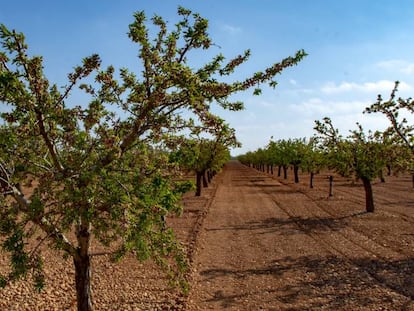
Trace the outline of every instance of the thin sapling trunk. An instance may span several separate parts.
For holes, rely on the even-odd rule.
[[[361,178],[363,182],[365,192],[366,204],[366,212],[374,212],[375,209],[374,205],[373,194],[372,188],[371,181],[369,178],[362,177],[364,178]]]

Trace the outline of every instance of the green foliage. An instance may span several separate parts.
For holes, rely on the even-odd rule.
[[[338,130],[334,128],[332,121],[328,118],[324,118],[323,121],[316,121],[315,129],[319,136],[317,137],[321,150],[325,153],[328,167],[335,169],[340,174],[344,176],[350,176],[354,175],[358,178],[365,178],[371,181],[376,177],[380,176],[381,173],[386,164],[383,152],[383,145],[376,140],[378,133],[371,133],[365,134],[361,125],[357,124],[357,130],[352,131],[350,135],[345,139],[339,135]]]
[[[384,137],[383,142],[389,147],[386,151],[392,165],[398,170],[411,170],[414,166],[414,161],[413,157],[414,153],[414,124],[409,124],[407,118],[399,116],[402,114],[407,113],[412,115],[414,112],[414,101],[410,98],[406,99],[400,98],[396,98],[396,94],[398,90],[399,81],[396,81],[394,88],[391,92],[389,100],[384,101],[381,95],[378,95],[377,101],[369,107],[365,109],[364,113],[375,113],[379,112],[383,114],[387,117],[391,124],[388,130],[384,132]],[[411,152],[410,156],[407,151]]]
[[[304,151],[304,156],[300,166],[301,168],[310,173],[319,173],[325,166],[326,168],[325,154],[317,148],[317,144],[315,138],[310,138],[312,139],[309,139],[308,143],[303,146],[304,148],[303,153]]]
[[[384,101],[381,95],[378,95],[377,102],[366,108],[364,112],[369,113],[381,112],[388,118],[391,123],[391,128],[396,136],[412,150],[414,150],[414,125],[409,125],[407,118],[400,118],[400,113],[405,111],[413,115],[414,111],[414,102],[411,98],[405,99],[400,98],[396,99],[396,94],[398,90],[399,81],[396,81],[394,88],[391,93],[390,97],[388,101]]]
[[[43,71],[42,57],[30,55],[23,34],[11,31],[5,25],[0,25],[0,100],[11,108],[1,114],[0,141],[0,194],[1,212],[0,225],[4,250],[11,253],[12,275],[0,277],[0,285],[25,275],[32,268],[36,288],[41,288],[44,282],[40,253],[44,242],[61,251],[64,256],[79,260],[81,254],[88,254],[90,236],[105,246],[118,245],[113,258],[120,259],[130,251],[141,261],[152,257],[176,282],[185,287],[184,270],[186,263],[185,253],[170,229],[165,229],[164,216],[181,212],[180,197],[191,185],[175,183],[177,162],[193,167],[197,165],[217,169],[229,156],[228,147],[237,144],[233,130],[211,112],[211,104],[230,110],[243,109],[242,103],[229,100],[232,94],[265,84],[275,85],[274,77],[286,68],[297,64],[306,54],[303,50],[240,82],[223,82],[219,80],[233,73],[236,68],[248,60],[249,51],[226,62],[221,54],[199,68],[194,68],[186,62],[191,50],[212,48],[213,43],[207,32],[208,21],[197,14],[181,7],[177,10],[181,20],[169,30],[163,18],[155,15],[151,21],[159,30],[155,38],[150,38],[145,12],[134,13],[134,21],[129,27],[128,37],[137,45],[143,70],[139,74],[124,67],[117,73],[114,67],[101,68],[101,59],[97,54],[86,57],[68,76],[68,83],[62,88],[49,82]],[[161,149],[166,137],[176,136],[184,132],[195,138],[206,132],[212,139],[189,143],[188,148],[198,148],[197,159],[187,150],[180,150],[181,155],[170,155]],[[90,101],[78,106],[66,104],[75,88],[83,90]],[[27,242],[36,234],[40,235],[40,244],[29,250]],[[34,179],[30,195],[22,186],[28,184]],[[75,232],[77,237],[70,239],[67,232]],[[177,140],[175,147],[183,146]]]
[[[217,127],[213,137],[209,138],[197,137],[193,138],[177,137],[170,138],[166,146],[172,149],[177,149],[170,152],[170,161],[178,163],[182,169],[189,171],[202,172],[200,171],[212,170],[218,172],[221,168],[230,158],[229,148],[240,146],[240,145],[235,136],[235,131],[226,124],[225,124],[223,120],[217,119]]]

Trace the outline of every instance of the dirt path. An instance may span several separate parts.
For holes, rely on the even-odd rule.
[[[414,242],[414,218],[404,213],[404,220],[391,218],[388,211],[367,214],[363,213],[360,204],[340,199],[328,201],[314,192],[311,196],[297,186],[282,184],[270,176],[243,166],[237,162],[230,162],[223,172],[213,201],[203,225],[194,259],[193,283],[187,305],[187,310],[322,310],[414,310]],[[378,229],[382,236],[387,236],[386,240],[378,238]],[[398,232],[393,231],[392,226],[398,226]]]

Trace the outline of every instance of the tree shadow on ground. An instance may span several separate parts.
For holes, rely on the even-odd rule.
[[[220,304],[223,308],[234,307],[244,299],[252,300],[263,296],[262,292],[266,290],[269,294],[266,301],[258,301],[258,308],[261,302],[264,306],[276,306],[284,310],[318,310],[322,308],[326,310],[350,310],[354,309],[363,310],[375,309],[381,306],[386,310],[407,310],[414,305],[413,301],[414,297],[414,258],[394,261],[368,258],[352,259],[333,256],[324,257],[310,256],[304,256],[296,258],[288,257],[277,260],[266,266],[247,269],[208,269],[200,272],[206,282],[224,279],[237,279],[238,283],[242,282],[248,285],[253,279],[262,276],[268,280],[269,276],[275,278],[271,289],[252,288],[248,290],[241,289],[237,292],[229,292],[224,288],[214,294],[210,301]]]
[[[349,226],[347,219],[350,218],[365,214],[367,212],[359,212],[357,213],[340,217],[314,217],[308,218],[298,217],[282,218],[272,217],[259,221],[251,221],[243,224],[216,228],[206,228],[206,231],[235,230],[242,230],[255,232],[254,234],[260,233],[261,234],[266,234],[276,232],[283,235],[297,234],[299,229],[305,233],[311,233],[337,231]]]

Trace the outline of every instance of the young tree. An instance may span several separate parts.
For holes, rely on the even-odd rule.
[[[320,134],[319,138],[323,149],[326,153],[328,158],[328,165],[335,169],[338,173],[344,176],[354,175],[358,178],[362,180],[365,192],[366,202],[366,212],[374,212],[375,208],[374,204],[372,187],[371,183],[374,178],[379,176],[380,173],[385,166],[385,161],[383,157],[383,152],[382,145],[375,141],[375,135],[370,132],[366,136],[361,125],[357,124],[358,129],[351,132],[351,134],[348,139],[344,139],[338,134],[338,130],[332,125],[332,121],[328,118],[324,118],[323,121],[316,121],[315,130]]]
[[[307,146],[306,141],[303,137],[303,139],[291,139],[287,140],[286,145],[287,143],[287,152],[289,160],[289,163],[293,166],[294,176],[294,181],[295,183],[299,183],[299,168],[302,167],[302,166],[307,155]]]
[[[91,237],[104,245],[116,247],[112,257],[119,259],[129,252],[141,260],[152,258],[183,285],[184,255],[171,230],[162,230],[162,219],[165,214],[179,210],[179,198],[186,188],[173,182],[167,157],[156,148],[166,132],[172,133],[185,129],[192,131],[195,125],[206,130],[214,130],[214,117],[209,107],[214,102],[225,109],[238,110],[243,108],[242,103],[229,101],[230,95],[266,83],[275,86],[274,76],[286,68],[297,64],[305,55],[303,50],[244,80],[229,83],[219,81],[220,77],[228,76],[240,65],[248,60],[249,51],[226,62],[221,54],[200,68],[188,65],[187,58],[193,49],[207,50],[214,45],[207,32],[208,22],[199,15],[180,7],[177,12],[181,18],[172,31],[168,31],[166,22],[159,16],[154,16],[151,21],[159,30],[154,40],[150,37],[144,12],[137,12],[127,34],[139,48],[139,59],[142,63],[142,72],[138,74],[124,68],[119,71],[120,81],[115,79],[115,69],[111,66],[104,70],[100,69],[101,60],[97,54],[88,57],[68,75],[68,84],[61,90],[44,76],[41,56],[29,56],[24,36],[1,25],[0,30],[1,45],[0,58],[0,101],[10,106],[9,112],[2,113],[0,168],[0,204],[1,208],[0,227],[3,249],[11,253],[11,274],[0,276],[0,285],[4,286],[9,282],[26,276],[32,268],[36,286],[42,287],[43,281],[40,244],[47,242],[72,260],[74,265],[78,310],[92,310],[91,279]],[[90,101],[81,106],[71,106],[68,102],[71,93],[76,86],[90,95]],[[21,187],[31,175],[36,180],[31,197]],[[39,245],[30,250],[26,241],[39,231],[41,236]],[[69,232],[74,232],[75,238],[70,238]]]
[[[312,137],[304,146],[304,156],[301,162],[300,166],[302,169],[310,174],[310,182],[309,184],[310,188],[313,188],[313,183],[314,175],[317,174],[326,166],[324,154],[319,150],[318,151],[316,140]]]
[[[269,155],[269,161],[273,164],[278,166],[278,177],[280,177],[281,173],[281,169],[283,169],[283,178],[287,180],[287,170],[288,166],[290,163],[289,155],[286,140],[282,140],[274,141],[271,140],[268,145],[267,147],[267,151]]]

